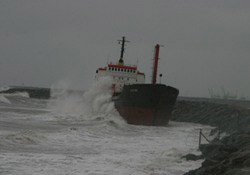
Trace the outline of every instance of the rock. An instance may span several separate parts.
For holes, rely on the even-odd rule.
[[[245,109],[241,107],[236,107],[231,105],[225,104],[218,104],[207,101],[202,102],[200,101],[195,101],[179,100],[174,111],[172,119],[176,121],[197,123],[204,124],[217,127],[210,133],[212,134],[220,132],[225,132],[230,135],[223,138],[224,139],[218,140],[218,139],[213,141],[208,144],[202,145],[200,147],[201,152],[205,159],[200,168],[195,170],[190,171],[185,175],[250,175],[250,110]],[[197,160],[202,157],[191,154],[189,154],[182,157],[188,160]]]
[[[248,158],[243,162],[243,166],[246,167],[250,167],[250,158]]]
[[[225,104],[214,103],[208,100],[206,101],[194,101],[182,100],[178,100],[176,104],[175,109],[173,112],[172,117],[171,119],[175,121],[188,122],[204,124],[212,126],[214,126],[225,132],[229,133],[233,133],[237,131],[246,130],[250,130],[250,110],[246,109],[246,108]]]
[[[229,170],[225,173],[223,174],[226,175],[249,175],[250,173],[250,169],[233,169]]]
[[[211,158],[215,160],[223,160],[227,155],[232,153],[236,151],[237,151],[237,149],[228,145],[225,145],[221,143],[212,143],[208,144],[205,144],[200,146],[200,151],[201,149],[202,155],[206,158],[210,158],[211,160]]]
[[[199,160],[205,158],[203,157],[205,156],[201,155],[188,154],[184,156],[181,158],[185,158],[187,160],[193,160],[194,161]]]
[[[239,151],[231,155],[230,154],[230,158],[232,166],[237,167],[242,167],[242,166],[246,160],[250,158],[250,151],[248,150],[244,151]]]
[[[219,162],[219,161],[214,160],[210,159],[206,159],[202,164],[202,167],[206,167],[213,166]]]
[[[191,171],[186,174],[191,175],[205,175],[209,174],[214,175],[231,175],[236,174],[234,175],[248,174],[246,173],[247,171],[250,175],[250,147],[249,142],[250,136],[249,132],[245,133],[246,132],[242,132],[240,133],[236,133],[224,138],[219,142],[217,142],[201,146],[201,149],[204,156],[206,158],[202,165],[199,169]]]

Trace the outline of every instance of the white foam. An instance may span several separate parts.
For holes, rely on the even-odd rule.
[[[3,110],[0,114],[0,146],[2,151],[0,153],[0,162],[2,170],[11,174],[44,174],[106,174],[114,175],[119,174],[137,174],[141,175],[154,174],[159,174],[180,175],[192,169],[198,168],[202,161],[187,161],[181,157],[189,153],[200,154],[197,150],[198,147],[200,127],[206,136],[212,128],[201,125],[175,122],[170,122],[168,127],[154,127],[125,125],[119,125],[121,121],[118,114],[116,114],[109,96],[105,89],[107,81],[103,82],[99,82],[95,85],[83,95],[73,95],[67,92],[52,100],[53,104],[58,106],[51,105],[53,112],[48,112],[38,116],[36,111],[30,111],[24,114],[22,109],[11,112]],[[34,99],[19,99],[24,108],[34,103]],[[20,108],[19,103],[15,104],[15,98],[13,98],[11,108]],[[42,108],[44,101],[37,100],[35,103],[40,103]],[[207,143],[203,139],[201,143]],[[108,84],[107,85],[107,92],[109,91]],[[55,112],[60,111],[61,115]],[[54,117],[54,121],[49,119]],[[75,113],[77,110],[79,114]]]
[[[9,97],[13,96],[17,96],[26,98],[30,98],[29,94],[26,92],[17,92],[13,93],[1,93],[5,96],[8,97],[9,95]]]
[[[4,139],[6,139],[5,141],[10,144],[36,144],[40,142],[40,141],[44,139],[44,137],[42,136],[37,135],[37,134],[32,131],[28,130],[24,131],[15,133],[9,134],[7,136],[6,135]]]
[[[7,103],[7,104],[11,104],[11,102],[3,95],[5,94],[0,94],[0,102]]]
[[[109,77],[104,77],[99,80],[93,84],[91,88],[82,94],[78,93],[73,93],[69,91],[69,85],[66,81],[62,81],[52,86],[51,91],[52,95],[52,99],[49,103],[49,107],[51,111],[52,111],[54,115],[59,116],[63,119],[67,118],[88,120],[94,120],[98,118],[102,118],[107,121],[111,120],[116,122],[125,123],[118,114],[115,109],[114,104],[111,99],[112,95],[112,79]]]
[[[0,92],[9,90],[11,88],[8,86],[4,86],[0,87]]]
[[[32,174],[32,172],[40,172],[39,174],[101,174],[139,174],[143,175],[152,174],[159,174],[180,175],[192,169],[199,167],[202,161],[187,161],[181,157],[189,153],[200,154],[197,150],[199,128],[201,127],[205,130],[210,129],[200,125],[183,123],[170,122],[170,127],[154,127],[128,126],[119,132],[102,127],[104,125],[90,125],[92,126],[77,125],[73,126],[69,123],[63,123],[63,125],[55,125],[55,123],[40,122],[41,126],[49,126],[43,130],[35,128],[27,131],[7,133],[1,132],[0,137],[3,141],[1,143],[7,151],[0,154],[1,158],[0,162],[3,169],[10,172],[10,174]],[[190,145],[185,143],[188,135],[191,140]],[[57,126],[57,130],[49,128]],[[19,166],[15,166],[17,162]],[[23,125],[24,128],[28,125]]]
[[[0,92],[2,92],[4,93],[1,93],[1,95],[8,96],[19,96],[29,98],[29,94],[26,92],[20,92],[10,93],[6,93],[3,91],[6,91],[12,88],[8,86],[4,86],[0,87]]]

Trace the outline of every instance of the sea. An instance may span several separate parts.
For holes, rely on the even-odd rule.
[[[63,85],[58,85],[53,92],[53,98],[46,100],[29,98],[28,93],[0,94],[0,174],[7,175],[120,175],[181,175],[190,170],[200,167],[203,160],[193,161],[188,161],[182,157],[190,153],[198,155],[201,154],[198,149],[199,131],[202,127],[204,133],[208,135],[212,127],[197,124],[176,122],[170,121],[169,125],[165,127],[141,126],[130,125],[125,122],[116,110],[111,99],[111,93],[108,87],[108,81],[102,80],[97,82],[88,90],[83,93],[70,93],[64,88],[57,88]]]

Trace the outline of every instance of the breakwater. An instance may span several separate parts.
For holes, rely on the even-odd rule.
[[[209,100],[194,99],[186,98],[182,98],[177,101],[175,110],[172,117],[172,120],[176,121],[198,123],[217,127],[212,131],[213,133],[224,132],[228,134],[228,136],[214,140],[208,144],[201,145],[200,149],[202,153],[201,157],[205,158],[205,160],[200,168],[196,170],[192,170],[184,175],[241,175],[250,174],[250,111],[248,106],[250,103],[246,101],[245,103],[234,101],[229,103],[226,101],[222,101],[216,102]],[[194,157],[193,160],[194,160],[198,157]]]
[[[53,89],[49,88],[35,87],[17,86],[10,86],[5,90],[0,91],[0,94],[8,94],[23,93],[23,92],[28,94],[30,98],[43,99],[47,99],[54,98],[54,96],[53,95],[62,93],[72,94],[76,94],[81,95],[85,92],[84,91],[68,89]]]
[[[228,104],[226,100],[223,105],[223,102],[218,103],[207,100],[202,101],[198,101],[187,99],[179,99],[176,104],[175,109],[172,116],[172,120],[176,121],[197,123],[207,125],[213,126],[219,129],[223,132],[232,133],[250,128],[250,110],[246,107],[236,103],[232,104]],[[250,101],[248,104],[250,105]]]
[[[28,93],[28,94],[30,98],[45,99],[49,99],[51,96],[51,92],[50,88],[31,87],[21,86],[11,86],[9,87],[5,90],[0,91],[0,93],[12,94],[17,93],[23,92]]]

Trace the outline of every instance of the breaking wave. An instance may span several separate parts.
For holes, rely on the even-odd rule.
[[[171,175],[183,174],[188,171],[199,167],[202,161],[187,161],[181,158],[188,153],[200,154],[197,152],[198,134],[201,126],[193,124],[170,122],[169,127],[154,127],[127,125],[118,114],[111,99],[111,91],[110,87],[112,79],[104,78],[94,84],[88,91],[82,92],[73,92],[68,90],[70,84],[64,81],[55,84],[52,89],[52,99],[47,100],[1,95],[3,101],[7,103],[6,99],[10,101],[11,105],[3,103],[0,104],[0,147],[2,152],[0,162],[2,170],[11,174],[35,174],[32,172],[38,172],[41,174],[102,174],[104,173],[108,174],[173,174]],[[204,131],[209,129],[202,126]]]
[[[29,92],[16,92],[14,93],[4,93],[5,96],[14,96],[17,97],[15,96],[19,97],[30,98],[29,94],[27,93]]]
[[[10,104],[12,103],[3,95],[5,94],[0,94],[0,102]]]
[[[26,92],[17,92],[13,93],[1,93],[0,96],[0,102],[8,104],[12,104],[10,100],[9,99],[9,98],[16,97],[26,98],[30,98],[28,93]]]
[[[9,90],[11,88],[8,86],[4,86],[0,87],[0,92]]]
[[[70,120],[71,119],[76,120],[74,119],[83,120],[90,120],[107,121],[117,123],[125,123],[116,110],[113,101],[111,100],[112,94],[111,85],[113,80],[109,77],[103,77],[92,85],[90,89],[84,92],[80,93],[75,93],[69,90],[69,85],[66,81],[62,81],[52,86],[51,90],[51,94],[52,98],[49,103],[49,108],[52,112],[57,118]]]
[[[10,144],[36,144],[40,143],[40,141],[44,139],[44,137],[36,134],[36,133],[33,132],[29,130],[25,131],[23,131],[15,133],[10,134],[5,137],[7,143]]]

